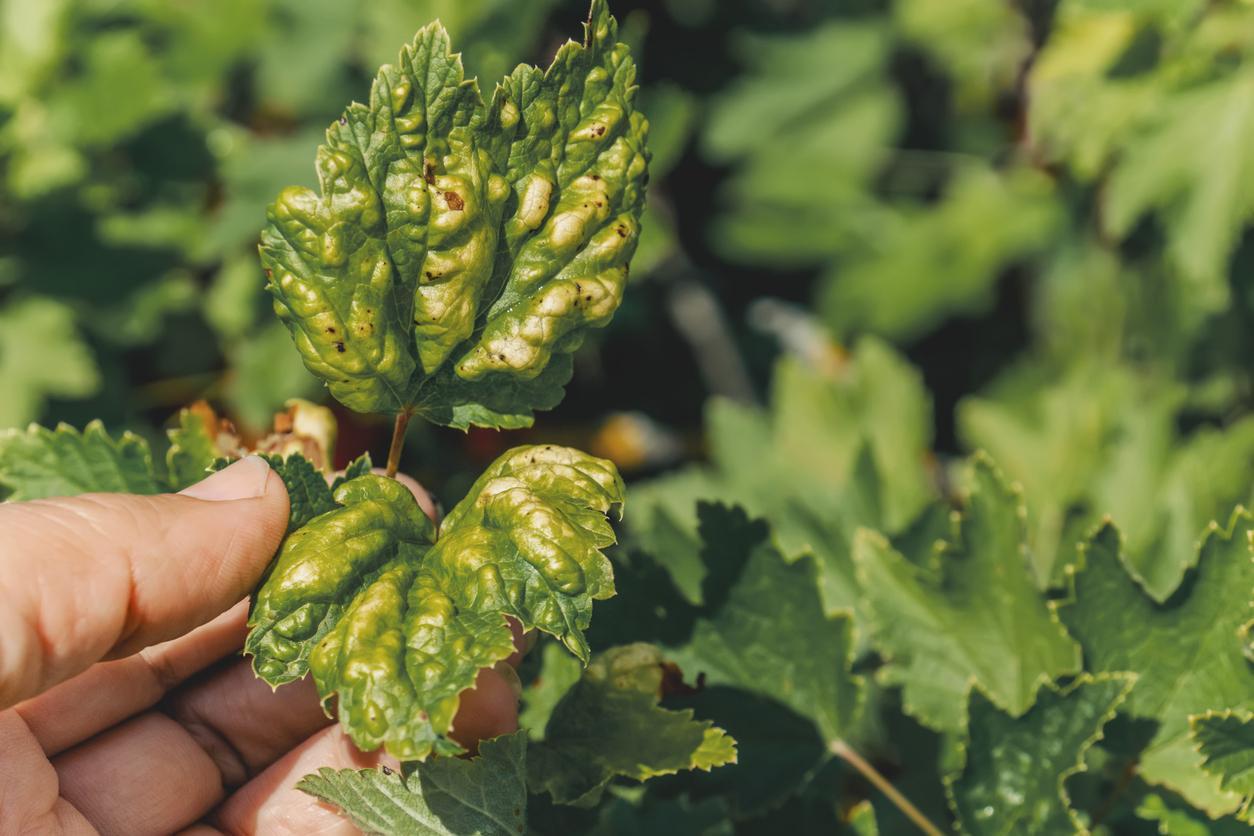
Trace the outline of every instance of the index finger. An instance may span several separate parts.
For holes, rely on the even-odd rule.
[[[140,496],[97,494],[0,506],[0,699],[2,709],[78,673],[102,658],[122,656],[184,633],[230,608],[254,587],[279,544],[287,525],[288,501],[283,483],[262,459],[249,456],[178,495]]]

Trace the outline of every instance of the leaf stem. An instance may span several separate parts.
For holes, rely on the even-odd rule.
[[[877,770],[858,753],[842,740],[837,739],[830,742],[829,750],[853,767],[892,802],[897,808],[927,836],[943,836],[942,831],[929,820]]]
[[[404,445],[407,426],[412,416],[412,412],[408,409],[400,411],[396,416],[386,467],[386,476],[393,479],[398,471],[402,449]]]

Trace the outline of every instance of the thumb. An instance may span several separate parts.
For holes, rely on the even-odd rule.
[[[245,597],[259,579],[285,533],[289,509],[286,488],[262,458],[253,456],[242,460],[175,495],[147,496],[101,494],[0,505],[0,709],[18,702],[80,672],[102,658],[129,655],[149,645],[174,638],[215,617]]]

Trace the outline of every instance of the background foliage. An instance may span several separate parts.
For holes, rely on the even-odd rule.
[[[654,0],[613,4],[639,59],[654,158],[645,231],[624,305],[611,327],[580,353],[566,401],[529,431],[506,434],[415,428],[405,465],[451,501],[498,451],[523,439],[577,444],[614,459],[632,480],[626,544],[615,551],[621,595],[592,623],[596,649],[636,639],[659,642],[704,688],[665,700],[719,723],[740,741],[740,765],[648,784],[613,784],[597,807],[571,813],[532,799],[536,832],[745,832],[866,830],[873,811],[883,833],[907,828],[897,811],[836,757],[838,740],[855,744],[935,822],[976,832],[1237,832],[1249,774],[1219,783],[1174,756],[1194,714],[1231,712],[1202,726],[1212,765],[1228,763],[1254,695],[1235,637],[1251,613],[1196,596],[1252,586],[1241,549],[1221,537],[1254,485],[1254,344],[1254,13],[1246,3],[1088,0]],[[312,183],[312,156],[325,127],[420,24],[441,16],[473,75],[497,78],[519,60],[545,62],[585,8],[584,0],[0,0],[0,427],[93,419],[156,438],[179,405],[207,397],[255,436],[288,397],[320,395],[265,301],[255,247],[265,205],[283,185]],[[1087,578],[1146,614],[1132,626],[1092,622],[1083,606]],[[341,451],[383,451],[386,429],[341,412]],[[1200,650],[1176,647],[1194,608],[1233,627]],[[983,558],[1023,555],[1022,577],[988,579]],[[1198,652],[1224,671],[1177,671],[1160,655]],[[538,683],[525,703],[540,728],[552,707]],[[1036,818],[1006,819],[999,806],[1016,793]],[[1165,651],[1132,641],[1134,629],[1159,630]],[[1201,683],[1160,694],[1154,678]],[[1031,748],[1045,738],[1071,748],[1046,755]],[[937,648],[913,647],[919,633],[940,636]],[[553,655],[533,653],[533,676]]]

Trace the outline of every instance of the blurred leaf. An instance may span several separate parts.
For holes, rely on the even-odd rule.
[[[535,679],[524,691],[522,697],[522,707],[519,713],[519,726],[527,730],[529,739],[533,741],[543,740],[546,727],[555,707],[566,694],[581,678],[583,671],[581,663],[558,644],[553,642],[545,642],[540,651],[542,658],[541,666]]]
[[[877,210],[866,189],[884,161],[902,115],[894,90],[883,76],[891,44],[880,24],[829,24],[802,35],[745,38],[741,51],[750,69],[712,102],[703,139],[705,155],[715,162],[739,164],[725,196],[728,212],[714,228],[714,244],[731,257],[778,268],[810,264],[839,253],[846,243],[876,228]]]
[[[894,204],[877,214],[878,223],[848,255],[829,270],[820,292],[819,309],[838,334],[868,331],[901,340],[917,337],[947,316],[981,314],[992,304],[994,286],[1007,267],[1044,250],[1050,243],[1061,219],[1049,181],[1034,172],[1019,169],[1003,175],[981,167],[962,167],[937,204]]]
[[[684,471],[633,487],[633,512],[629,520],[630,531],[674,574],[681,589],[695,597],[700,570],[696,499],[741,504],[749,513],[770,518],[775,541],[786,560],[810,553],[819,561],[825,607],[829,612],[861,608],[849,552],[852,536],[858,525],[880,527],[896,536],[919,515],[935,493],[927,468],[927,451],[931,441],[931,401],[916,372],[890,346],[865,337],[848,357],[832,353],[832,367],[816,370],[791,357],[780,362],[776,370],[769,414],[717,399],[709,405],[707,418],[712,466]]]
[[[230,376],[226,379],[224,395],[230,406],[230,412],[245,426],[257,431],[265,428],[273,415],[291,397],[315,398],[323,391],[321,385],[306,369],[298,353],[293,351],[289,335],[279,322],[271,322],[237,344],[232,352]]]
[[[92,355],[76,330],[74,314],[67,306],[43,297],[27,297],[0,308],[0,380],[4,381],[4,397],[0,399],[0,428],[23,425],[39,417],[47,397],[79,398],[91,395],[99,388],[100,380]]]

